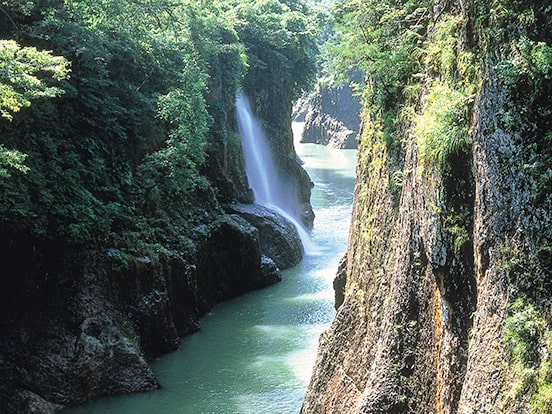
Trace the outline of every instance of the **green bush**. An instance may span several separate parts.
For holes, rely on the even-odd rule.
[[[532,304],[528,303],[522,299],[517,299],[510,307],[510,316],[506,319],[505,332],[505,340],[513,360],[523,365],[531,366],[538,363],[538,345],[544,333],[545,321],[541,315]]]
[[[505,343],[510,353],[511,363],[510,368],[513,378],[510,398],[518,400],[524,400],[527,404],[528,413],[534,414],[549,412],[552,407],[552,333],[549,329],[546,314],[542,311],[538,310],[525,299],[519,298],[510,305],[510,313],[505,322]]]
[[[453,154],[459,154],[467,150],[471,144],[468,125],[469,104],[472,100],[471,96],[460,90],[455,89],[447,84],[436,81],[427,97],[427,102],[422,114],[417,117],[415,131],[419,153],[423,162],[430,163],[436,162],[442,165],[446,162],[449,156]]]
[[[0,38],[19,40],[0,40],[0,232],[5,241],[16,235],[32,243],[56,240],[72,246],[96,248],[108,244],[130,249],[148,245],[175,248],[188,246],[187,236],[193,227],[219,207],[216,192],[206,177],[224,173],[210,157],[221,156],[221,149],[231,141],[236,91],[244,81],[244,74],[251,81],[288,89],[296,96],[315,75],[315,43],[302,1],[263,0],[252,5],[244,0],[196,0],[181,2],[166,0],[92,0],[88,1],[0,2]],[[229,200],[237,194],[224,194]]]

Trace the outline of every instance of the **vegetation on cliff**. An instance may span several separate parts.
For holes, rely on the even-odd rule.
[[[187,1],[149,0],[31,1],[2,0],[0,4],[0,331],[0,412],[51,412],[101,395],[151,389],[159,385],[146,359],[176,349],[179,336],[198,330],[198,318],[219,301],[279,280],[278,268],[265,254],[259,241],[259,230],[234,213],[226,214],[224,207],[235,201],[252,202],[243,167],[234,106],[237,90],[243,87],[257,104],[257,113],[267,122],[277,151],[295,168],[287,170],[304,189],[298,202],[308,204],[310,181],[291,153],[291,101],[313,80],[316,48],[302,1],[261,0],[252,6],[245,0]]]
[[[233,110],[236,90],[244,85],[259,94],[268,89],[280,89],[290,102],[310,81],[314,74],[314,46],[301,2],[258,1],[253,8],[241,1],[191,1],[175,3],[162,0],[137,1],[25,2],[7,1],[1,3],[2,72],[0,76],[2,106],[0,159],[3,176],[0,182],[0,231],[9,239],[21,237],[38,241],[53,240],[71,245],[94,246],[113,244],[139,250],[141,243],[184,247],[181,236],[205,214],[218,209],[218,200],[247,199]]]
[[[303,408],[304,413],[331,411],[363,413],[376,412],[537,412],[551,407],[549,356],[551,324],[550,301],[551,199],[542,189],[550,184],[551,45],[552,8],[546,1],[387,1],[355,0],[338,2],[333,10],[340,35],[333,38],[332,50],[336,55],[332,63],[338,73],[354,68],[367,74],[362,92],[364,108],[355,206],[348,257],[345,299],[330,330],[323,336],[317,366]]]

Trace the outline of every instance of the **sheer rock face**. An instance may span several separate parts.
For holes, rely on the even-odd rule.
[[[550,259],[543,256],[542,247],[551,237],[550,196],[538,198],[535,191],[541,178],[527,170],[542,156],[531,148],[539,145],[545,133],[550,130],[550,81],[538,89],[513,92],[499,72],[500,63],[508,59],[508,40],[495,37],[490,44],[481,36],[479,46],[484,55],[470,128],[472,146],[468,153],[450,157],[448,171],[421,162],[414,137],[404,136],[404,152],[398,155],[368,130],[363,133],[359,150],[358,178],[346,267],[346,283],[343,301],[331,326],[320,338],[318,357],[302,408],[302,414],[343,413],[459,413],[466,414],[535,412],[536,382],[520,394],[523,378],[513,362],[507,339],[507,318],[511,315],[512,301],[523,296],[546,315],[550,310]],[[456,245],[448,212],[461,205],[468,209],[472,218],[466,222],[470,240]],[[529,369],[545,368],[550,355],[537,350],[550,346],[545,333],[535,340],[535,357]],[[401,186],[398,191],[391,181],[392,172],[401,170]],[[504,111],[515,118],[506,125]],[[543,332],[551,331],[548,319]]]
[[[305,126],[300,142],[321,144],[333,148],[352,149],[357,147],[357,136],[360,130],[360,104],[358,98],[354,97],[352,89],[346,85],[338,87],[331,87],[323,85],[319,85],[311,97],[303,106],[306,107],[304,115]]]
[[[69,267],[66,263],[56,268],[65,270],[50,273],[47,279],[29,280],[25,274],[14,274],[9,287],[3,286],[2,295],[19,296],[18,304],[10,309],[0,327],[0,412],[12,413],[53,412],[65,406],[77,404],[101,395],[149,390],[160,386],[146,360],[177,348],[180,336],[199,330],[199,318],[216,303],[256,288],[262,287],[280,280],[279,271],[270,259],[262,259],[259,231],[238,215],[228,214],[196,231],[197,237],[193,251],[187,257],[170,253],[156,258],[127,256],[114,249],[80,256]]]
[[[281,218],[256,207],[246,215],[259,229],[237,214],[225,214],[219,204],[252,201],[253,195],[247,184],[238,140],[228,142],[227,131],[236,131],[232,97],[226,101],[226,110],[216,114],[217,129],[213,134],[206,167],[208,177],[217,188],[217,200],[212,192],[204,195],[211,200],[195,200],[205,211],[204,224],[186,230],[182,238],[191,244],[185,252],[170,250],[170,243],[152,256],[134,257],[114,249],[91,252],[87,250],[54,243],[41,245],[22,234],[0,234],[0,262],[3,272],[0,278],[0,413],[12,414],[49,413],[105,395],[149,390],[160,387],[147,360],[177,349],[180,337],[199,330],[199,318],[216,304],[240,294],[281,281],[280,269],[296,264],[302,257],[302,248],[294,227]],[[286,95],[267,102],[262,113],[277,127],[269,128],[279,164],[297,201],[298,212],[310,226],[314,217],[309,201],[312,181],[295,156],[291,131],[291,102]],[[271,239],[278,240],[278,246],[271,246]]]

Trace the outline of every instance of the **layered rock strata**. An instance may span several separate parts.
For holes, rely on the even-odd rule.
[[[395,148],[380,138],[377,127],[367,121],[361,140],[353,217],[345,269],[336,282],[339,310],[329,329],[321,336],[317,361],[301,412],[307,413],[463,413],[523,413],[549,412],[552,406],[550,390],[550,281],[551,199],[541,191],[550,171],[550,146],[546,143],[551,130],[550,78],[536,72],[524,73],[520,67],[516,80],[504,68],[520,58],[517,41],[539,48],[550,44],[550,9],[541,2],[517,6],[499,18],[476,1],[462,3],[460,28],[453,43],[462,49],[458,56],[466,57],[466,52],[482,54],[469,119],[469,146],[449,154],[443,162],[429,162],[410,117],[401,124],[401,145]],[[421,120],[428,104],[427,91],[443,80],[431,70],[415,106]],[[534,27],[516,17],[529,14],[542,24]],[[438,2],[445,16],[451,3]]]

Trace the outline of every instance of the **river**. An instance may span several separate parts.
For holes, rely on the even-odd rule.
[[[334,317],[332,282],[340,259],[346,250],[355,178],[356,150],[336,150],[313,144],[296,144],[296,150],[315,185],[311,199],[316,216],[311,238],[316,250],[305,257],[300,264],[283,272],[283,281],[268,288],[252,292],[217,306],[201,320],[201,332],[183,338],[180,349],[153,362],[153,369],[163,387],[159,390],[147,393],[103,398],[75,409],[65,410],[65,414],[295,414],[299,412],[316,356],[319,335]],[[300,134],[302,123],[294,123],[294,134]]]

